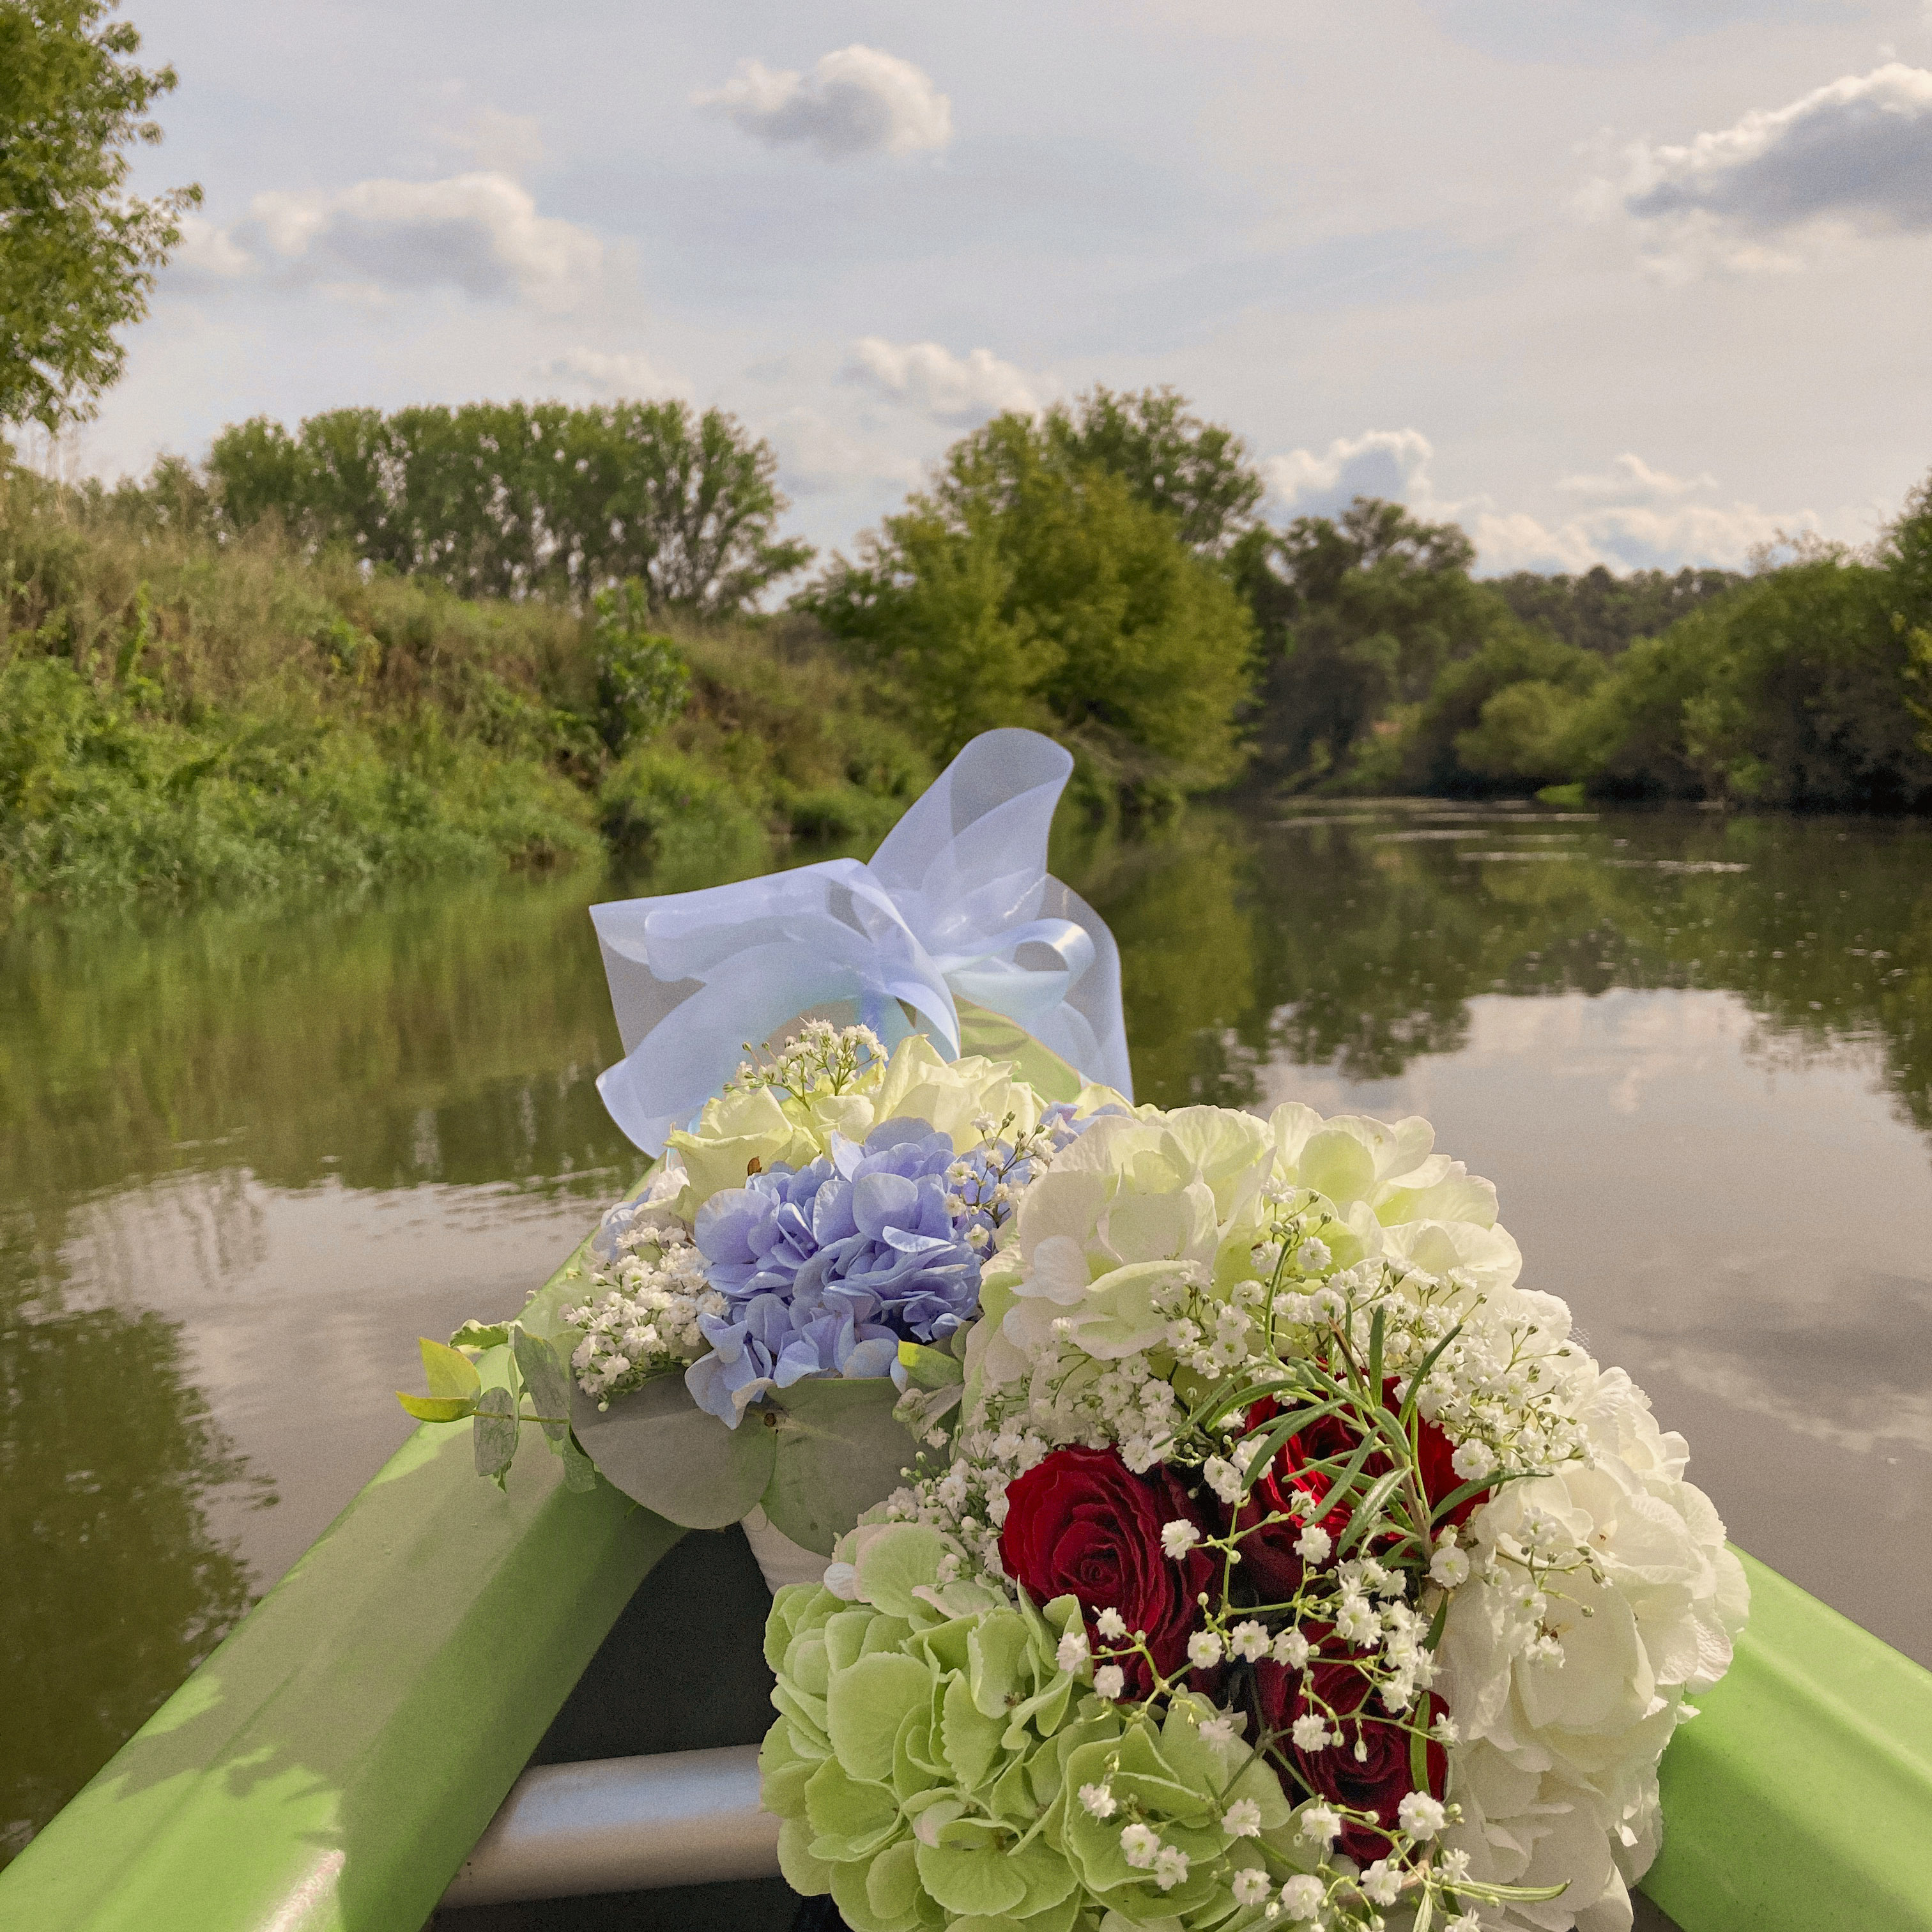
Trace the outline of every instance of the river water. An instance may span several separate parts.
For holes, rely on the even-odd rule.
[[[1568,1298],[1594,1352],[1628,1366],[1676,1429],[1738,1542],[1906,1652],[1932,1664],[1932,827],[1882,823],[1358,803],[1190,816],[1145,841],[1065,840],[1054,864],[1108,917],[1119,940],[1139,1099],[1429,1115],[1441,1146],[1494,1180],[1532,1284]],[[0,1863],[26,1843],[328,1522],[406,1432],[389,1391],[417,1384],[413,1338],[515,1310],[639,1166],[597,1101],[594,1076],[619,1051],[585,904],[622,887],[583,877],[416,892],[350,909],[27,918],[0,936]]]

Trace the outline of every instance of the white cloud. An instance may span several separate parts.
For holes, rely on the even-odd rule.
[[[1594,475],[1580,474],[1562,478],[1555,487],[1561,492],[1586,500],[1653,504],[1673,502],[1700,491],[1717,488],[1715,478],[1706,473],[1692,478],[1679,478],[1654,469],[1635,453],[1626,452],[1614,459],[1606,472]]]
[[[880,149],[895,154],[943,148],[952,137],[950,102],[920,68],[878,50],[857,44],[821,56],[808,74],[766,68],[757,60],[745,60],[722,88],[694,94],[692,104],[728,118],[742,130],[772,146],[804,143],[830,160]]]
[[[1819,534],[1821,519],[1809,508],[1768,512],[1749,502],[1694,501],[1718,489],[1714,476],[1682,478],[1654,467],[1634,452],[1624,452],[1599,473],[1562,478],[1555,488],[1588,506],[1549,526],[1523,514],[1498,514],[1486,499],[1467,522],[1484,570],[1522,568],[1584,570],[1600,563],[1614,570],[1705,566],[1737,567],[1747,563],[1754,550],[1784,535]]]
[[[1300,448],[1264,464],[1273,498],[1286,514],[1333,515],[1360,495],[1400,502],[1421,520],[1459,523],[1477,546],[1478,572],[1490,573],[1522,569],[1580,572],[1600,564],[1616,571],[1695,565],[1742,566],[1753,550],[1780,534],[1820,531],[1820,519],[1810,510],[1766,512],[1750,503],[1693,501],[1718,486],[1709,475],[1684,478],[1655,467],[1632,452],[1618,455],[1601,472],[1570,475],[1556,482],[1554,490],[1580,505],[1573,513],[1548,520],[1524,511],[1503,511],[1487,495],[1450,500],[1438,496],[1430,472],[1435,448],[1420,431],[1406,428],[1334,440],[1321,454]]]
[[[1674,570],[1688,565],[1742,568],[1754,549],[1784,535],[1819,532],[1820,519],[1810,510],[1772,513],[1744,502],[1683,506],[1663,508],[1639,504],[1610,506],[1548,524],[1524,513],[1500,514],[1486,508],[1462,519],[1478,549],[1478,571],[1486,573],[1519,570],[1582,572],[1600,563],[1616,572],[1653,568]]]
[[[318,193],[265,192],[254,197],[247,219],[223,229],[198,220],[184,227],[181,262],[199,278],[232,280],[264,272],[370,299],[452,285],[482,300],[522,297],[545,309],[568,309],[593,290],[603,274],[606,251],[598,238],[575,224],[538,214],[529,191],[502,172],[482,170],[432,182],[369,179],[343,190]]]
[[[546,376],[580,385],[601,394],[639,400],[689,394],[689,383],[663,373],[645,356],[631,352],[603,352],[580,346],[572,348],[543,363],[539,372]]]
[[[920,465],[909,456],[857,440],[814,410],[800,405],[785,412],[771,424],[768,436],[779,455],[781,483],[793,494],[804,496],[884,483],[907,487],[919,481]]]
[[[979,347],[960,357],[934,341],[898,344],[878,337],[865,337],[855,342],[844,374],[847,379],[862,382],[895,401],[908,402],[943,422],[976,422],[1005,410],[1032,412],[1040,406],[1034,384],[1020,369]]]
[[[1395,430],[1370,430],[1356,439],[1335,439],[1321,454],[1300,448],[1268,460],[1263,466],[1271,494],[1282,508],[1296,514],[1330,514],[1347,506],[1358,495],[1404,502],[1414,507],[1433,501],[1433,491],[1426,473],[1434,451],[1428,439],[1412,428]]]
[[[1620,192],[1623,211],[1649,231],[1654,254],[1664,266],[1694,269],[1708,262],[1744,270],[1795,267],[1798,260],[1778,242],[1821,230],[1865,233],[1932,231],[1932,71],[1892,62],[1864,76],[1844,76],[1779,109],[1750,111],[1729,128],[1701,133],[1685,145],[1642,143],[1629,151],[1630,172]]]
[[[447,145],[467,155],[481,169],[515,174],[541,163],[546,156],[538,119],[533,116],[512,113],[488,104],[475,112],[462,128],[443,130],[442,137]]]
[[[233,280],[249,274],[254,265],[251,256],[234,242],[229,232],[202,216],[188,213],[179,218],[180,242],[170,255],[170,270],[192,280],[218,282]]]

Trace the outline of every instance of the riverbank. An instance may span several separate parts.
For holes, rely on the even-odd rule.
[[[220,544],[152,522],[139,527],[17,468],[0,475],[0,905],[36,898],[84,902],[142,894],[222,897],[575,865],[607,851],[652,865],[664,883],[758,869],[793,838],[867,844],[881,836],[933,775],[931,760],[892,718],[876,688],[828,656],[796,620],[753,620],[704,630],[648,625],[621,599],[586,616],[538,601],[465,600],[430,580],[368,573],[345,559],[307,560],[270,527]]]

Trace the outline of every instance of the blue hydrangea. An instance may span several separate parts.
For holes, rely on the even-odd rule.
[[[901,1339],[940,1343],[969,1321],[976,1309],[981,1273],[977,1252],[966,1238],[970,1217],[948,1213],[946,1170],[958,1159],[950,1137],[922,1121],[898,1119],[882,1123],[862,1145],[838,1139],[832,1155],[795,1172],[780,1166],[714,1196],[699,1210],[694,1232],[709,1281],[730,1300],[728,1312],[700,1321],[714,1352],[688,1370],[686,1381],[698,1405],[734,1426],[745,1406],[766,1389],[817,1376],[882,1376],[890,1374]]]

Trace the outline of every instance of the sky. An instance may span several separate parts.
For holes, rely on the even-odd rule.
[[[730,410],[778,452],[790,530],[830,551],[899,506],[952,440],[1000,408],[1036,409],[1089,388],[1171,386],[1245,438],[1277,520],[1378,494],[1467,529],[1485,572],[1738,564],[1781,531],[1868,544],[1932,466],[1932,0],[982,0],[973,8],[879,4],[350,0],[126,0],[148,59],[179,71],[139,185],[200,182],[206,197],[130,346],[127,374],[64,460],[101,475],[142,470],[163,450],[198,456],[224,423],[356,405],[672,394]]]

